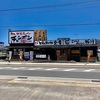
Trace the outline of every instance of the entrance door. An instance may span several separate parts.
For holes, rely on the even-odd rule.
[[[50,55],[50,59],[53,60],[57,60],[56,51],[55,49],[51,49]]]

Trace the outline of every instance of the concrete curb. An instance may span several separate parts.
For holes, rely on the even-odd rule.
[[[24,84],[22,83],[31,84],[40,84],[47,85],[45,84],[50,85],[69,85],[70,84],[72,86],[81,86],[90,87],[88,86],[93,87],[100,87],[100,82],[94,82],[91,80],[98,80],[96,79],[80,79],[66,78],[58,78],[54,77],[56,78],[48,77],[50,78],[44,77],[34,77],[20,76],[21,77],[15,76],[2,76],[4,75],[0,76],[0,81],[1,81],[9,83],[20,83]]]
[[[50,77],[43,77],[29,76],[19,76],[5,75],[0,75],[0,80],[7,80],[8,79],[13,80],[26,81],[40,81],[49,82],[53,81],[58,82],[81,82],[85,83],[88,82],[86,83],[91,83],[91,79],[86,79],[72,78],[64,78]]]
[[[98,65],[96,66],[100,65],[99,63],[50,63],[52,62],[48,63],[43,63],[45,62],[41,63],[43,62],[39,63],[36,63],[32,62],[34,63],[30,62],[0,62],[0,64],[9,64],[7,65],[14,64],[19,64],[20,66],[20,64],[33,65],[95,65],[93,66]]]

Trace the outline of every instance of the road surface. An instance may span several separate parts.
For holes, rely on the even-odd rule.
[[[56,65],[58,66],[54,65],[55,66],[51,65],[0,65],[0,75],[2,75],[9,76],[7,75],[14,76],[24,76],[31,77],[29,76],[34,77],[44,77],[59,78],[64,78],[79,79],[98,79],[99,81],[100,77],[100,67],[98,66],[85,66],[87,65],[81,66],[62,66]]]

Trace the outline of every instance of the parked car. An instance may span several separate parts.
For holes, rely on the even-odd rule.
[[[5,50],[0,50],[0,59],[6,59],[7,57],[7,51]]]

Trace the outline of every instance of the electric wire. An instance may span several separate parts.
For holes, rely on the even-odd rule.
[[[95,26],[95,25],[99,26],[100,24],[100,23],[84,23],[86,24],[83,23],[81,24],[53,24],[41,25],[29,25],[17,26],[12,26],[14,25],[10,26],[0,26],[0,27],[4,28],[15,27],[44,27],[42,26],[47,27],[55,27],[68,26]]]
[[[26,10],[33,9],[46,8],[56,7],[60,7],[63,6],[61,7],[66,6],[76,5],[83,4],[96,2],[100,2],[100,0],[88,0],[90,1],[77,2],[70,3],[66,4],[52,5],[44,6],[36,6],[32,7],[20,8],[6,9],[1,9],[0,12],[14,11],[21,10]]]
[[[55,12],[60,12],[70,10],[75,10],[73,11],[78,10],[88,9],[95,8],[99,8],[100,6],[88,6],[90,7],[85,7],[73,8],[60,9],[56,10],[47,10],[37,11],[33,11],[23,12],[11,13],[3,13],[3,15],[12,15],[23,14],[28,15],[26,14],[39,13],[43,13],[48,12],[46,13],[52,12],[50,13]]]

